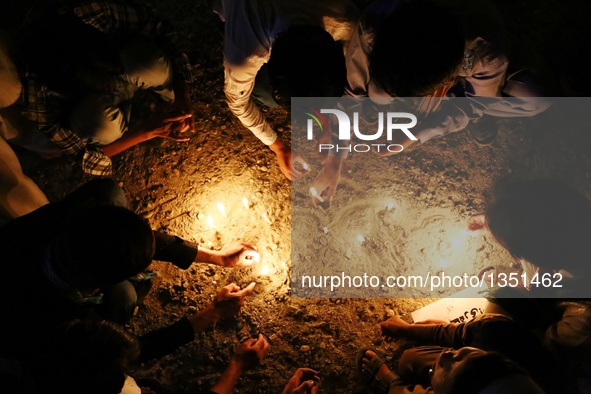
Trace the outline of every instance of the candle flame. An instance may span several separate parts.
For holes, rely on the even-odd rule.
[[[220,211],[225,218],[226,216],[225,208],[224,206],[221,202],[217,202],[217,206]]]
[[[324,200],[318,193],[315,187],[311,186],[313,187],[310,187],[309,191],[311,195],[311,196],[315,198],[321,202],[324,202]]]

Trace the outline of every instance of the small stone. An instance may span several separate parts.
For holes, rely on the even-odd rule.
[[[310,351],[310,347],[307,345],[303,345],[300,347],[300,351],[302,352],[306,352]]]
[[[346,252],[345,256],[347,259],[351,259],[352,255],[352,253],[351,249],[348,249]]]

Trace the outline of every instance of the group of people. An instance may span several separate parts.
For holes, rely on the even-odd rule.
[[[151,391],[129,376],[131,365],[171,353],[219,320],[237,315],[246,297],[254,291],[255,283],[242,288],[233,283],[223,288],[206,308],[169,326],[138,337],[131,336],[120,327],[131,319],[152,285],[143,272],[153,260],[167,261],[184,270],[196,262],[231,268],[249,266],[258,262],[257,246],[240,241],[215,252],[173,236],[155,231],[140,217],[127,208],[126,196],[116,182],[106,177],[89,182],[59,202],[50,203],[40,189],[25,175],[9,143],[34,151],[44,158],[74,155],[88,174],[104,176],[112,175],[111,157],[134,145],[159,136],[186,142],[196,126],[190,95],[191,69],[172,26],[149,7],[129,0],[55,0],[37,2],[23,18],[18,30],[0,35],[0,214],[1,310],[5,320],[0,327],[1,386],[25,392],[147,393]],[[351,0],[215,0],[212,7],[224,23],[224,89],[229,107],[239,120],[276,154],[280,169],[290,180],[302,177],[308,170],[293,166],[298,157],[265,120],[263,107],[289,106],[291,97],[368,97],[378,105],[417,96],[423,119],[414,132],[420,142],[464,129],[471,120],[493,116],[534,116],[549,107],[547,101],[530,99],[552,92],[544,81],[544,67],[509,37],[497,12],[489,5],[456,0],[376,0],[360,13]],[[468,323],[425,322],[411,325],[396,317],[380,324],[386,339],[403,337],[430,345],[405,352],[395,373],[375,349],[361,349],[357,366],[376,392],[493,393],[567,393],[585,387],[591,353],[591,306],[581,301],[565,304],[560,300],[585,298],[591,216],[589,200],[563,185],[543,181],[512,184],[498,192],[498,199],[486,214],[470,219],[471,230],[489,230],[512,254],[524,260],[524,272],[564,272],[567,286],[543,301],[530,289],[514,294],[493,293],[505,315],[484,315]],[[261,335],[242,343],[211,393],[229,393],[241,374],[264,358],[270,346]],[[335,195],[344,155],[329,155],[313,184],[319,196],[329,202]],[[301,368],[288,382],[283,393],[317,393],[321,377],[311,369]],[[497,106],[494,101],[479,101],[478,97],[524,97],[519,106]],[[464,97],[474,101],[441,111],[444,97]],[[492,143],[495,134],[485,130],[472,136],[481,144]],[[406,147],[415,141],[402,136],[394,142]]]

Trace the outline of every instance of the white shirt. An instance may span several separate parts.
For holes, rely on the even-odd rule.
[[[257,74],[261,67],[269,60],[273,41],[278,34],[293,25],[307,24],[323,27],[334,39],[346,45],[356,22],[356,7],[348,0],[215,0],[214,10],[225,22],[224,58],[225,74],[224,92],[230,109],[248,129],[264,143],[268,146],[276,141],[277,135],[266,121],[251,96]]]

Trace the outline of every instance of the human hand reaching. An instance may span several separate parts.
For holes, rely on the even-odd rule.
[[[225,247],[220,251],[215,253],[218,260],[218,265],[229,268],[244,267],[251,266],[260,262],[260,257],[256,245],[244,242],[235,242]]]
[[[260,333],[258,339],[250,338],[238,346],[233,357],[243,369],[249,369],[259,364],[264,358],[268,352],[270,347],[265,338]]]
[[[386,342],[390,342],[399,337],[404,336],[404,331],[412,325],[397,316],[393,316],[387,320],[380,323],[379,324],[381,331],[383,337]]]
[[[320,378],[317,372],[311,369],[307,368],[299,368],[290,379],[283,390],[283,394],[316,394],[318,391],[320,382]]]
[[[252,281],[246,288],[242,289],[234,283],[232,283],[222,288],[215,297],[213,304],[215,311],[220,318],[227,318],[235,316],[239,313],[241,308],[244,303],[244,298],[253,293],[256,284]]]

